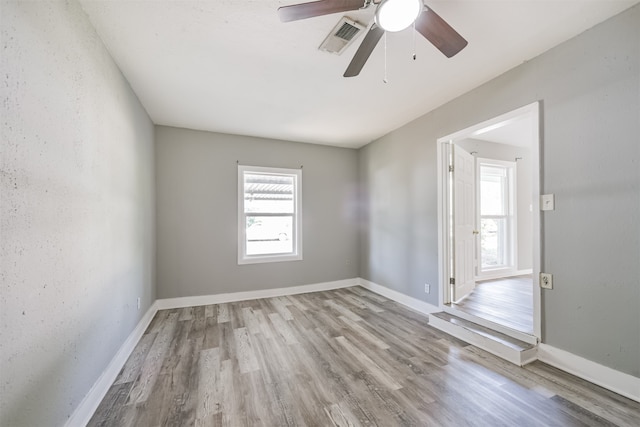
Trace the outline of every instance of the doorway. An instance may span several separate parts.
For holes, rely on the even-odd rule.
[[[540,188],[539,131],[539,103],[534,103],[439,139],[438,144],[439,237],[441,309],[533,344],[540,338],[540,294],[537,273],[540,263],[540,224],[539,201]]]

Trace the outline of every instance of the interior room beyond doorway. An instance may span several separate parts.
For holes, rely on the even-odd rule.
[[[462,300],[455,304],[456,308],[464,312],[528,334],[533,334],[533,316],[532,275],[523,275],[490,280],[478,281],[472,293]]]
[[[526,341],[540,337],[539,291],[537,278],[533,273],[539,270],[540,257],[539,210],[539,110],[537,104],[532,104],[440,139],[442,197],[440,206],[444,208],[440,220],[442,231],[441,249],[447,256],[442,264],[443,278],[443,308],[461,317]]]

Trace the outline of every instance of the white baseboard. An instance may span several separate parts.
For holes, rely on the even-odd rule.
[[[140,320],[137,325],[124,342],[116,354],[82,401],[64,425],[68,427],[86,426],[110,388],[124,365],[147,328],[158,310],[156,302],[154,302]]]
[[[533,274],[533,270],[531,269],[523,269],[525,270],[520,270],[516,271],[515,275],[517,276],[524,275]]]
[[[159,310],[225,303],[250,300],[255,299],[275,297],[330,290],[354,286],[358,285],[358,278],[349,279],[298,286],[282,288],[219,294],[188,297],[184,297],[163,299],[156,300]]]
[[[543,362],[595,384],[605,388],[635,401],[640,402],[640,378],[621,372],[549,345],[541,343],[538,349],[538,359]]]
[[[359,285],[369,290],[406,306],[412,309],[427,315],[431,313],[442,311],[438,307],[428,303],[406,295],[399,292],[372,282],[365,279],[359,278]]]
[[[533,274],[533,269],[525,269],[523,270],[501,270],[497,271],[492,274],[490,273],[475,277],[475,281],[481,281],[494,280],[525,275]]]

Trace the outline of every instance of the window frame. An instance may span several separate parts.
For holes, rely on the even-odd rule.
[[[480,280],[495,276],[497,273],[501,277],[509,274],[515,271],[517,263],[517,247],[516,249],[517,235],[516,191],[517,162],[506,161],[484,158],[476,158],[477,182],[477,230],[481,230],[482,219],[489,219],[504,220],[504,228],[505,236],[503,236],[504,242],[505,258],[506,264],[493,267],[484,268],[482,264],[481,233],[478,237],[477,242],[477,267],[476,278]],[[504,213],[501,215],[483,215],[481,207],[481,197],[482,166],[501,168],[505,171],[505,188],[503,188],[503,205]]]
[[[238,237],[238,265],[277,262],[298,261],[303,259],[302,252],[302,211],[301,206],[302,184],[302,169],[279,168],[258,166],[242,165],[238,164]],[[245,176],[246,173],[257,174],[274,175],[292,177],[294,182],[293,197],[294,212],[291,216],[293,220],[293,235],[292,237],[293,251],[285,253],[249,255],[247,254],[246,225],[248,216],[245,210],[245,188],[244,190]]]

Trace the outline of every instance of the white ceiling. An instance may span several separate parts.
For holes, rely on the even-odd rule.
[[[412,60],[412,29],[389,34],[387,39],[388,83],[384,84],[384,38],[379,44],[358,77],[342,78],[343,73],[360,43],[361,37],[339,57],[316,49],[343,14],[338,14],[281,24],[276,13],[277,7],[302,2],[295,0],[219,0],[197,1],[167,0],[80,0],[93,25],[156,124],[227,133],[357,148],[370,142],[635,4],[637,0],[426,0],[427,4],[469,41],[468,47],[449,60],[417,33],[415,40],[417,60]],[[372,10],[344,14],[365,24],[372,20]]]
[[[534,140],[534,127],[536,123],[532,114],[524,114],[524,115],[511,119],[494,126],[490,126],[486,131],[481,130],[476,132],[472,137],[473,139],[515,146],[526,147],[532,147]]]

